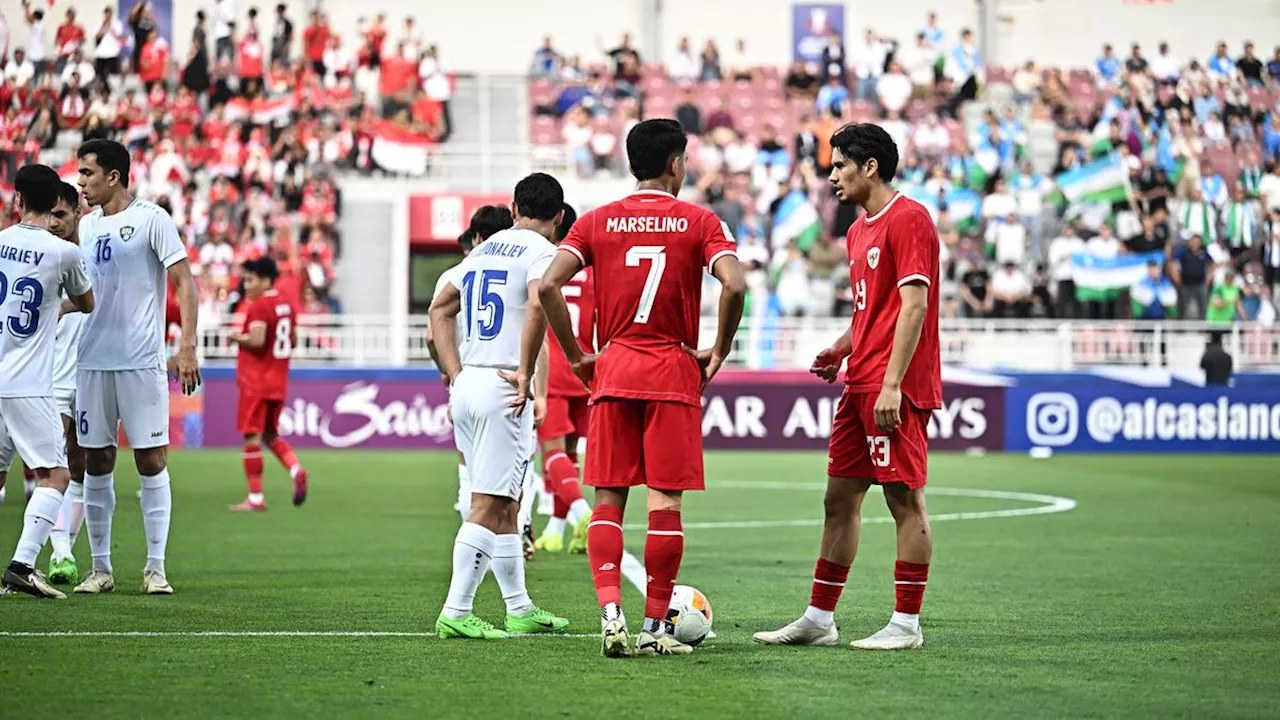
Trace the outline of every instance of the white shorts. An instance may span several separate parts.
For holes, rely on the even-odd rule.
[[[508,403],[514,398],[514,389],[498,375],[496,368],[466,367],[451,385],[451,406],[457,447],[463,454],[469,470],[472,493],[519,499],[536,441],[532,407],[526,407],[520,417],[515,417]]]
[[[165,371],[159,368],[110,371],[78,369],[77,374],[76,407],[77,415],[75,419],[80,447],[94,449],[118,446],[118,426],[122,423],[131,447],[141,449],[167,446],[169,442],[169,404],[168,385]]]
[[[53,398],[47,397],[0,398],[0,468],[8,470],[15,450],[29,468],[67,468],[64,429]]]
[[[75,389],[54,388],[54,397],[56,406],[60,415],[74,419],[76,418],[75,407],[75,399],[76,393]]]

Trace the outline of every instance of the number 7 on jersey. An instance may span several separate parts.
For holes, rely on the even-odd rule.
[[[626,252],[625,261],[627,267],[639,267],[643,261],[651,262],[646,281],[643,287],[638,307],[633,322],[647,324],[665,268],[666,264],[665,246],[633,246]]]

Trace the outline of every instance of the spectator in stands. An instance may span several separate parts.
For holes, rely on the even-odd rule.
[[[1224,228],[1224,238],[1229,248],[1233,260],[1238,260],[1243,256],[1247,257],[1261,235],[1261,219],[1253,201],[1248,198],[1243,185],[1237,185],[1232,194],[1232,199],[1223,214]]]
[[[1263,283],[1269,288],[1273,302],[1280,301],[1280,211],[1274,211],[1268,224],[1269,230],[1266,234],[1265,242],[1260,252],[1260,257],[1263,270]]]
[[[1029,60],[1015,72],[1011,83],[1014,89],[1014,102],[1020,105],[1025,105],[1040,95],[1041,81],[1041,74],[1033,60]]]
[[[1280,164],[1280,112],[1272,112],[1268,123],[1263,130],[1263,155],[1270,162]]]
[[[77,23],[77,14],[74,7],[68,7],[63,24],[59,25],[55,34],[55,43],[57,58],[54,70],[58,75],[63,75],[65,67],[75,53],[82,48],[86,36],[84,28]]]
[[[1166,250],[1167,233],[1163,235],[1159,232],[1156,219],[1149,215],[1144,215],[1141,219],[1142,228],[1141,232],[1125,241],[1125,246],[1130,253],[1138,254]]]
[[[404,48],[403,52],[407,58],[414,60],[420,57],[424,46],[424,41],[421,33],[417,28],[415,18],[411,15],[407,15],[403,21],[401,35],[398,41],[404,44]]]
[[[703,130],[701,110],[698,105],[695,89],[686,87],[681,104],[675,109],[675,117],[687,135],[700,136]]]
[[[784,317],[804,317],[812,312],[812,298],[807,263],[799,248],[792,244],[784,248],[780,248],[775,254],[772,269],[777,279],[775,293],[779,306],[780,314]]]
[[[1004,217],[1002,222],[994,222],[988,227],[987,239],[997,263],[1005,264],[1010,263],[1021,265],[1026,261],[1028,248],[1027,231],[1019,221],[1015,210],[1010,210]]]
[[[785,82],[785,91],[788,99],[816,99],[819,88],[819,79],[809,71],[808,66],[803,60],[797,59],[788,71]]]
[[[1255,87],[1261,87],[1264,83],[1263,78],[1264,66],[1261,60],[1256,56],[1253,42],[1245,41],[1243,49],[1243,54],[1236,62],[1236,67],[1242,79],[1249,85]]]
[[[734,119],[728,109],[724,98],[720,97],[716,97],[713,103],[713,109],[708,115],[705,122],[705,129],[707,133],[712,134],[721,129],[733,130],[734,126]]]
[[[192,32],[191,43],[181,77],[182,86],[196,95],[201,95],[212,86],[207,43],[206,20],[203,11],[197,11],[196,16],[196,25]]]
[[[1179,225],[1183,232],[1197,234],[1210,243],[1217,239],[1217,230],[1218,214],[1215,207],[1204,200],[1202,188],[1198,186],[1192,191],[1190,199],[1182,202],[1181,215]]]
[[[545,79],[555,78],[559,73],[559,68],[561,61],[561,56],[554,48],[552,38],[548,35],[544,40],[542,46],[535,52],[530,64],[529,72],[530,76]]]
[[[593,121],[592,133],[589,143],[593,161],[593,171],[598,172],[613,172],[615,169],[618,145],[618,136],[610,125],[610,119],[606,116],[597,116]]]
[[[968,270],[962,275],[960,282],[960,296],[964,303],[962,307],[965,317],[972,318],[986,317],[993,310],[994,298],[991,292],[991,277],[985,266],[985,262],[980,255],[975,255],[970,258]]]
[[[1162,274],[1159,263],[1153,260],[1148,262],[1146,275],[1130,288],[1131,311],[1133,319],[1150,320],[1165,320],[1176,316],[1178,293],[1172,282]]]
[[[1202,160],[1199,187],[1203,199],[1211,205],[1216,212],[1221,212],[1229,198],[1226,184],[1223,178],[1216,171],[1212,160]]]
[[[1073,223],[1068,223],[1063,226],[1061,235],[1050,243],[1048,256],[1050,276],[1055,285],[1057,299],[1056,316],[1062,318],[1074,318],[1078,316],[1072,258],[1085,250],[1084,241],[1078,237]]]
[[[770,125],[765,125],[761,129],[754,166],[751,171],[756,186],[762,186],[766,180],[773,181],[785,181],[791,174],[791,155],[787,148],[781,145],[778,140],[775,128]]]
[[[1223,278],[1221,282],[1215,283],[1210,292],[1208,302],[1208,308],[1205,314],[1205,321],[1212,323],[1230,323],[1245,317],[1240,286],[1234,269],[1229,266],[1223,268]]]
[[[26,53],[27,59],[33,64],[35,80],[40,80],[49,70],[44,23],[45,10],[38,8],[33,8],[29,0],[23,0],[23,8],[29,32]]]
[[[272,37],[270,59],[272,63],[279,62],[287,66],[291,61],[291,52],[294,36],[294,26],[291,20],[287,15],[287,5],[282,2],[276,5],[275,12],[275,22]]]
[[[1131,55],[1126,59],[1124,67],[1127,74],[1143,74],[1148,70],[1149,64],[1145,57],[1143,56],[1140,44],[1135,42],[1131,47]]]
[[[92,64],[85,59],[83,48],[76,48],[61,68],[61,79],[62,85],[77,90],[86,89],[93,84],[96,77],[96,73]]]
[[[1205,373],[1205,387],[1225,387],[1230,384],[1233,368],[1233,359],[1223,348],[1222,341],[1223,333],[1219,331],[1214,331],[1209,334],[1209,338],[1199,366]]]
[[[718,82],[723,79],[723,75],[718,48],[713,40],[708,39],[700,57],[700,65],[699,82]]]
[[[1150,67],[1152,74],[1159,84],[1170,86],[1176,85],[1181,67],[1180,61],[1171,54],[1168,43],[1161,41],[1158,46],[1158,55],[1152,59]]]
[[[821,81],[823,86],[829,84],[831,78],[835,77],[840,85],[847,86],[846,75],[846,68],[847,60],[842,38],[840,33],[833,31],[827,35],[827,42],[822,51],[822,64]]]
[[[236,0],[217,0],[215,4],[213,21],[214,29],[214,60],[218,63],[225,60],[233,60],[235,52],[234,39],[234,31],[236,20]]]
[[[978,86],[985,74],[982,56],[974,41],[972,32],[968,28],[961,30],[960,41],[947,58],[944,65],[944,73],[952,82],[956,90],[955,94],[946,106],[948,116],[954,118],[960,105],[977,97]]]
[[[694,56],[691,49],[691,44],[689,36],[682,36],[678,42],[675,53],[667,64],[667,74],[672,81],[678,83],[692,83],[698,80],[700,73],[700,63]]]
[[[750,83],[756,81],[759,76],[759,71],[751,62],[746,50],[746,40],[740,37],[735,42],[734,48],[728,62],[728,78],[734,82],[741,83]]]
[[[829,113],[836,116],[843,116],[844,108],[850,97],[849,91],[843,84],[839,77],[832,75],[828,79],[826,84],[817,92],[815,111],[821,115]]]
[[[724,188],[722,197],[711,205],[716,214],[729,228],[731,232],[737,235],[746,218],[747,210],[742,201],[739,189],[733,185],[729,185]]]
[[[873,29],[867,28],[863,42],[852,47],[850,59],[853,65],[855,76],[855,97],[859,100],[869,101],[875,96],[877,83],[884,70],[884,63],[890,47],[881,36],[876,34]]]
[[[34,64],[27,58],[25,50],[21,48],[16,48],[13,54],[13,59],[4,67],[4,76],[6,80],[12,79],[16,87],[23,88],[30,86],[36,74]]]
[[[164,86],[169,66],[169,54],[168,45],[160,38],[157,30],[152,22],[152,27],[138,54],[138,60],[135,67],[139,77],[148,92],[157,86]]]
[[[1170,263],[1171,277],[1178,289],[1178,317],[1195,320],[1204,319],[1207,303],[1208,290],[1207,283],[1213,271],[1213,262],[1204,246],[1203,237],[1199,234],[1193,234],[1186,244],[1175,249]]]
[[[632,63],[636,68],[642,65],[641,55],[632,47],[632,38],[630,33],[624,33],[619,46],[608,51],[607,55],[611,58],[615,65],[615,77],[621,77],[623,69],[627,62]]]
[[[936,44],[930,42],[925,33],[921,31],[915,38],[914,45],[901,47],[894,53],[894,57],[900,64],[912,84],[912,97],[924,97],[935,84],[935,70],[939,53]]]
[[[123,25],[114,15],[114,8],[109,5],[103,10],[103,21],[95,35],[95,49],[94,53],[96,74],[105,81],[121,73],[120,58],[125,39]]]
[[[140,67],[140,60],[143,49],[151,37],[152,31],[157,31],[157,26],[151,10],[149,0],[137,0],[128,16],[128,22],[133,34],[133,46],[132,67],[136,68]]]
[[[1202,125],[1201,130],[1207,146],[1220,148],[1228,145],[1227,130],[1219,114],[1215,112],[1211,112],[1208,119]]]
[[[1216,46],[1215,53],[1208,61],[1206,65],[1206,69],[1208,73],[1212,78],[1220,80],[1229,80],[1233,78],[1236,70],[1236,63],[1228,56],[1226,43],[1219,41]]]
[[[1280,46],[1277,46],[1274,51],[1273,56],[1266,64],[1266,73],[1268,78],[1273,82],[1280,81]]]
[[[589,117],[586,109],[580,106],[570,112],[564,125],[562,131],[564,141],[575,169],[579,177],[588,177],[594,167],[594,159],[591,152],[590,145],[594,132],[589,123]]]
[[[1033,287],[1029,279],[1015,261],[1005,261],[990,280],[990,292],[993,299],[991,312],[995,318],[1029,318]]]
[[[818,157],[821,141],[819,137],[816,124],[812,116],[805,115],[800,118],[800,128],[795,137],[793,143],[794,160],[797,167],[801,165],[808,165],[815,168],[818,166]]]
[[[326,73],[326,68],[324,64],[324,54],[329,44],[330,29],[323,13],[318,10],[312,10],[310,24],[304,29],[303,38],[304,55],[313,72],[319,76],[324,77]]]
[[[912,82],[903,71],[902,65],[896,60],[892,60],[889,65],[888,71],[879,77],[876,87],[876,93],[881,108],[886,114],[895,113],[901,113],[905,108],[912,95]],[[899,147],[905,146],[900,143]]]

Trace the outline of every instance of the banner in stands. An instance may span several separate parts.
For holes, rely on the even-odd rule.
[[[456,252],[458,236],[468,227],[472,214],[482,206],[494,204],[510,204],[511,198],[510,194],[440,194],[414,195],[409,197],[409,235],[411,246],[427,248],[434,247]]]
[[[844,4],[826,4],[798,3],[793,5],[793,60],[802,60],[808,63],[818,63],[822,61],[823,50],[827,43],[827,38],[833,31],[844,38]]]
[[[1007,429],[1006,443],[1009,450],[1025,450],[1039,446],[1062,451],[1104,452],[1196,452],[1276,452],[1280,447],[1280,387],[1198,387],[1182,384],[1150,388],[1136,384],[1100,381],[1067,385],[1020,380],[1017,386],[1008,388]]]

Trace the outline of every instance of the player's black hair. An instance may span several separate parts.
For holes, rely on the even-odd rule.
[[[561,222],[557,225],[555,237],[557,241],[562,241],[566,238],[577,219],[577,214],[573,207],[567,203],[563,203],[562,208],[564,214]]]
[[[500,231],[512,228],[514,221],[509,207],[504,205],[488,205],[480,208],[472,215],[468,231],[472,234],[473,242],[483,241]]]
[[[464,254],[469,254],[474,247],[475,243],[475,235],[470,229],[466,229],[458,238],[458,243]]]
[[[68,206],[74,210],[78,208],[80,203],[80,195],[78,190],[72,185],[64,181],[60,181],[57,194],[58,199],[66,202]]]
[[[553,220],[559,212],[564,202],[563,189],[559,182],[553,177],[545,173],[531,173],[517,184],[514,191],[514,201],[519,216],[537,220]]]
[[[123,144],[112,140],[99,138],[84,142],[77,151],[77,157],[82,160],[89,155],[95,155],[96,163],[107,173],[114,171],[119,172],[122,185],[128,188],[131,161],[129,153]]]
[[[62,182],[55,170],[45,165],[29,164],[20,168],[16,174],[14,184],[15,192],[21,196],[25,210],[43,214],[52,211],[58,199],[59,186]]]
[[[275,261],[269,256],[262,256],[262,257],[251,259],[246,261],[241,265],[246,272],[267,279],[273,283],[278,279],[279,275],[278,267]]]
[[[831,147],[838,149],[845,158],[854,161],[859,166],[865,165],[868,160],[875,159],[878,164],[877,175],[882,182],[889,183],[895,176],[899,161],[898,150],[893,140],[885,130],[879,126],[871,123],[850,123],[843,126],[831,136]]]
[[[626,142],[627,155],[633,176],[640,181],[656,179],[665,174],[670,160],[672,156],[685,153],[687,145],[687,137],[683,129],[675,119],[649,119],[641,122],[634,126],[628,134]]]

